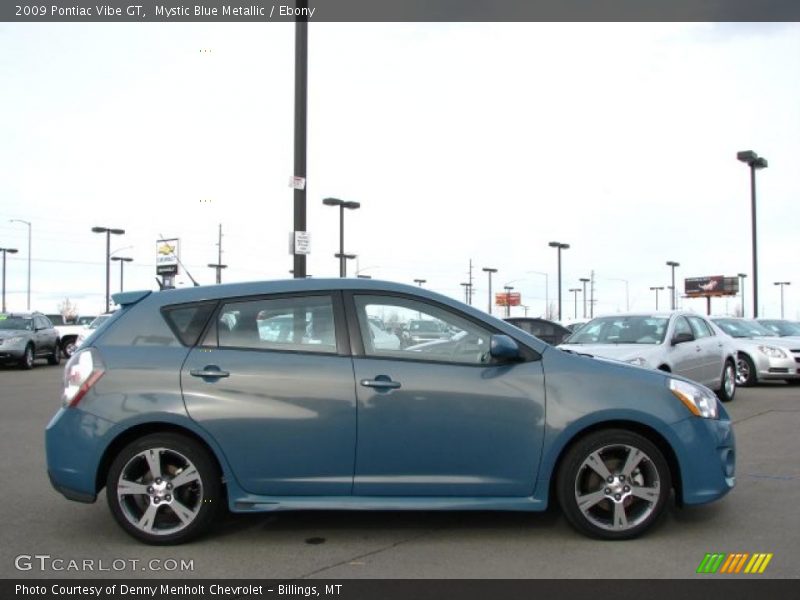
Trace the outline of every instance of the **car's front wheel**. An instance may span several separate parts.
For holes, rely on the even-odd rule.
[[[77,349],[77,337],[70,337],[62,342],[62,352],[65,357],[70,358],[74,354]]]
[[[743,387],[749,387],[755,385],[757,382],[757,375],[756,368],[751,358],[745,354],[739,354],[737,358],[737,384]]]
[[[557,489],[560,505],[569,522],[579,531],[593,537],[612,540],[635,538],[650,527],[662,514],[671,490],[671,478],[669,468],[663,454],[652,442],[640,435],[626,430],[613,429],[595,432],[578,441],[567,453],[562,461],[557,477]]]
[[[726,361],[721,378],[721,383],[717,395],[722,402],[729,402],[734,399],[736,388],[736,370],[734,364],[730,361]]]
[[[157,433],[140,438],[124,448],[113,461],[107,477],[107,500],[115,519],[133,537],[150,544],[177,544],[185,542],[203,533],[211,524],[223,499],[221,477],[216,463],[207,450],[199,443],[185,436],[172,433]]]

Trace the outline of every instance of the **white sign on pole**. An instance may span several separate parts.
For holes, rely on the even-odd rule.
[[[306,178],[297,176],[292,176],[289,181],[289,187],[294,189],[301,190],[305,189],[306,185]]]
[[[299,231],[290,233],[289,253],[292,255],[297,254],[302,255],[306,255],[310,254],[310,233],[305,231]]]

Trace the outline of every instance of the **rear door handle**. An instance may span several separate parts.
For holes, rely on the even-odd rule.
[[[367,379],[362,379],[360,383],[361,385],[366,387],[381,388],[396,389],[401,387],[400,382],[393,381],[388,379],[377,379],[373,380]]]
[[[202,369],[196,369],[190,370],[190,375],[195,377],[210,378],[220,378],[227,377],[231,374],[227,371],[223,371],[215,366],[211,365],[205,367]]]

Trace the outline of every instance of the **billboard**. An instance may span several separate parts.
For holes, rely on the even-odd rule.
[[[739,277],[711,276],[704,277],[685,278],[685,296],[696,297],[731,296],[738,294],[739,288]]]
[[[177,275],[178,271],[178,264],[179,239],[170,239],[168,240],[158,240],[156,250],[156,271],[158,275]]]
[[[495,304],[498,306],[519,306],[521,303],[521,294],[517,292],[512,292],[510,293],[496,293],[495,298]]]

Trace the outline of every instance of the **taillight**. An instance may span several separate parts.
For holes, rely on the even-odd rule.
[[[64,407],[72,407],[76,406],[93,385],[101,378],[105,371],[105,367],[99,354],[95,349],[90,348],[79,352],[72,356],[65,367],[64,378],[64,387],[62,399]]]

